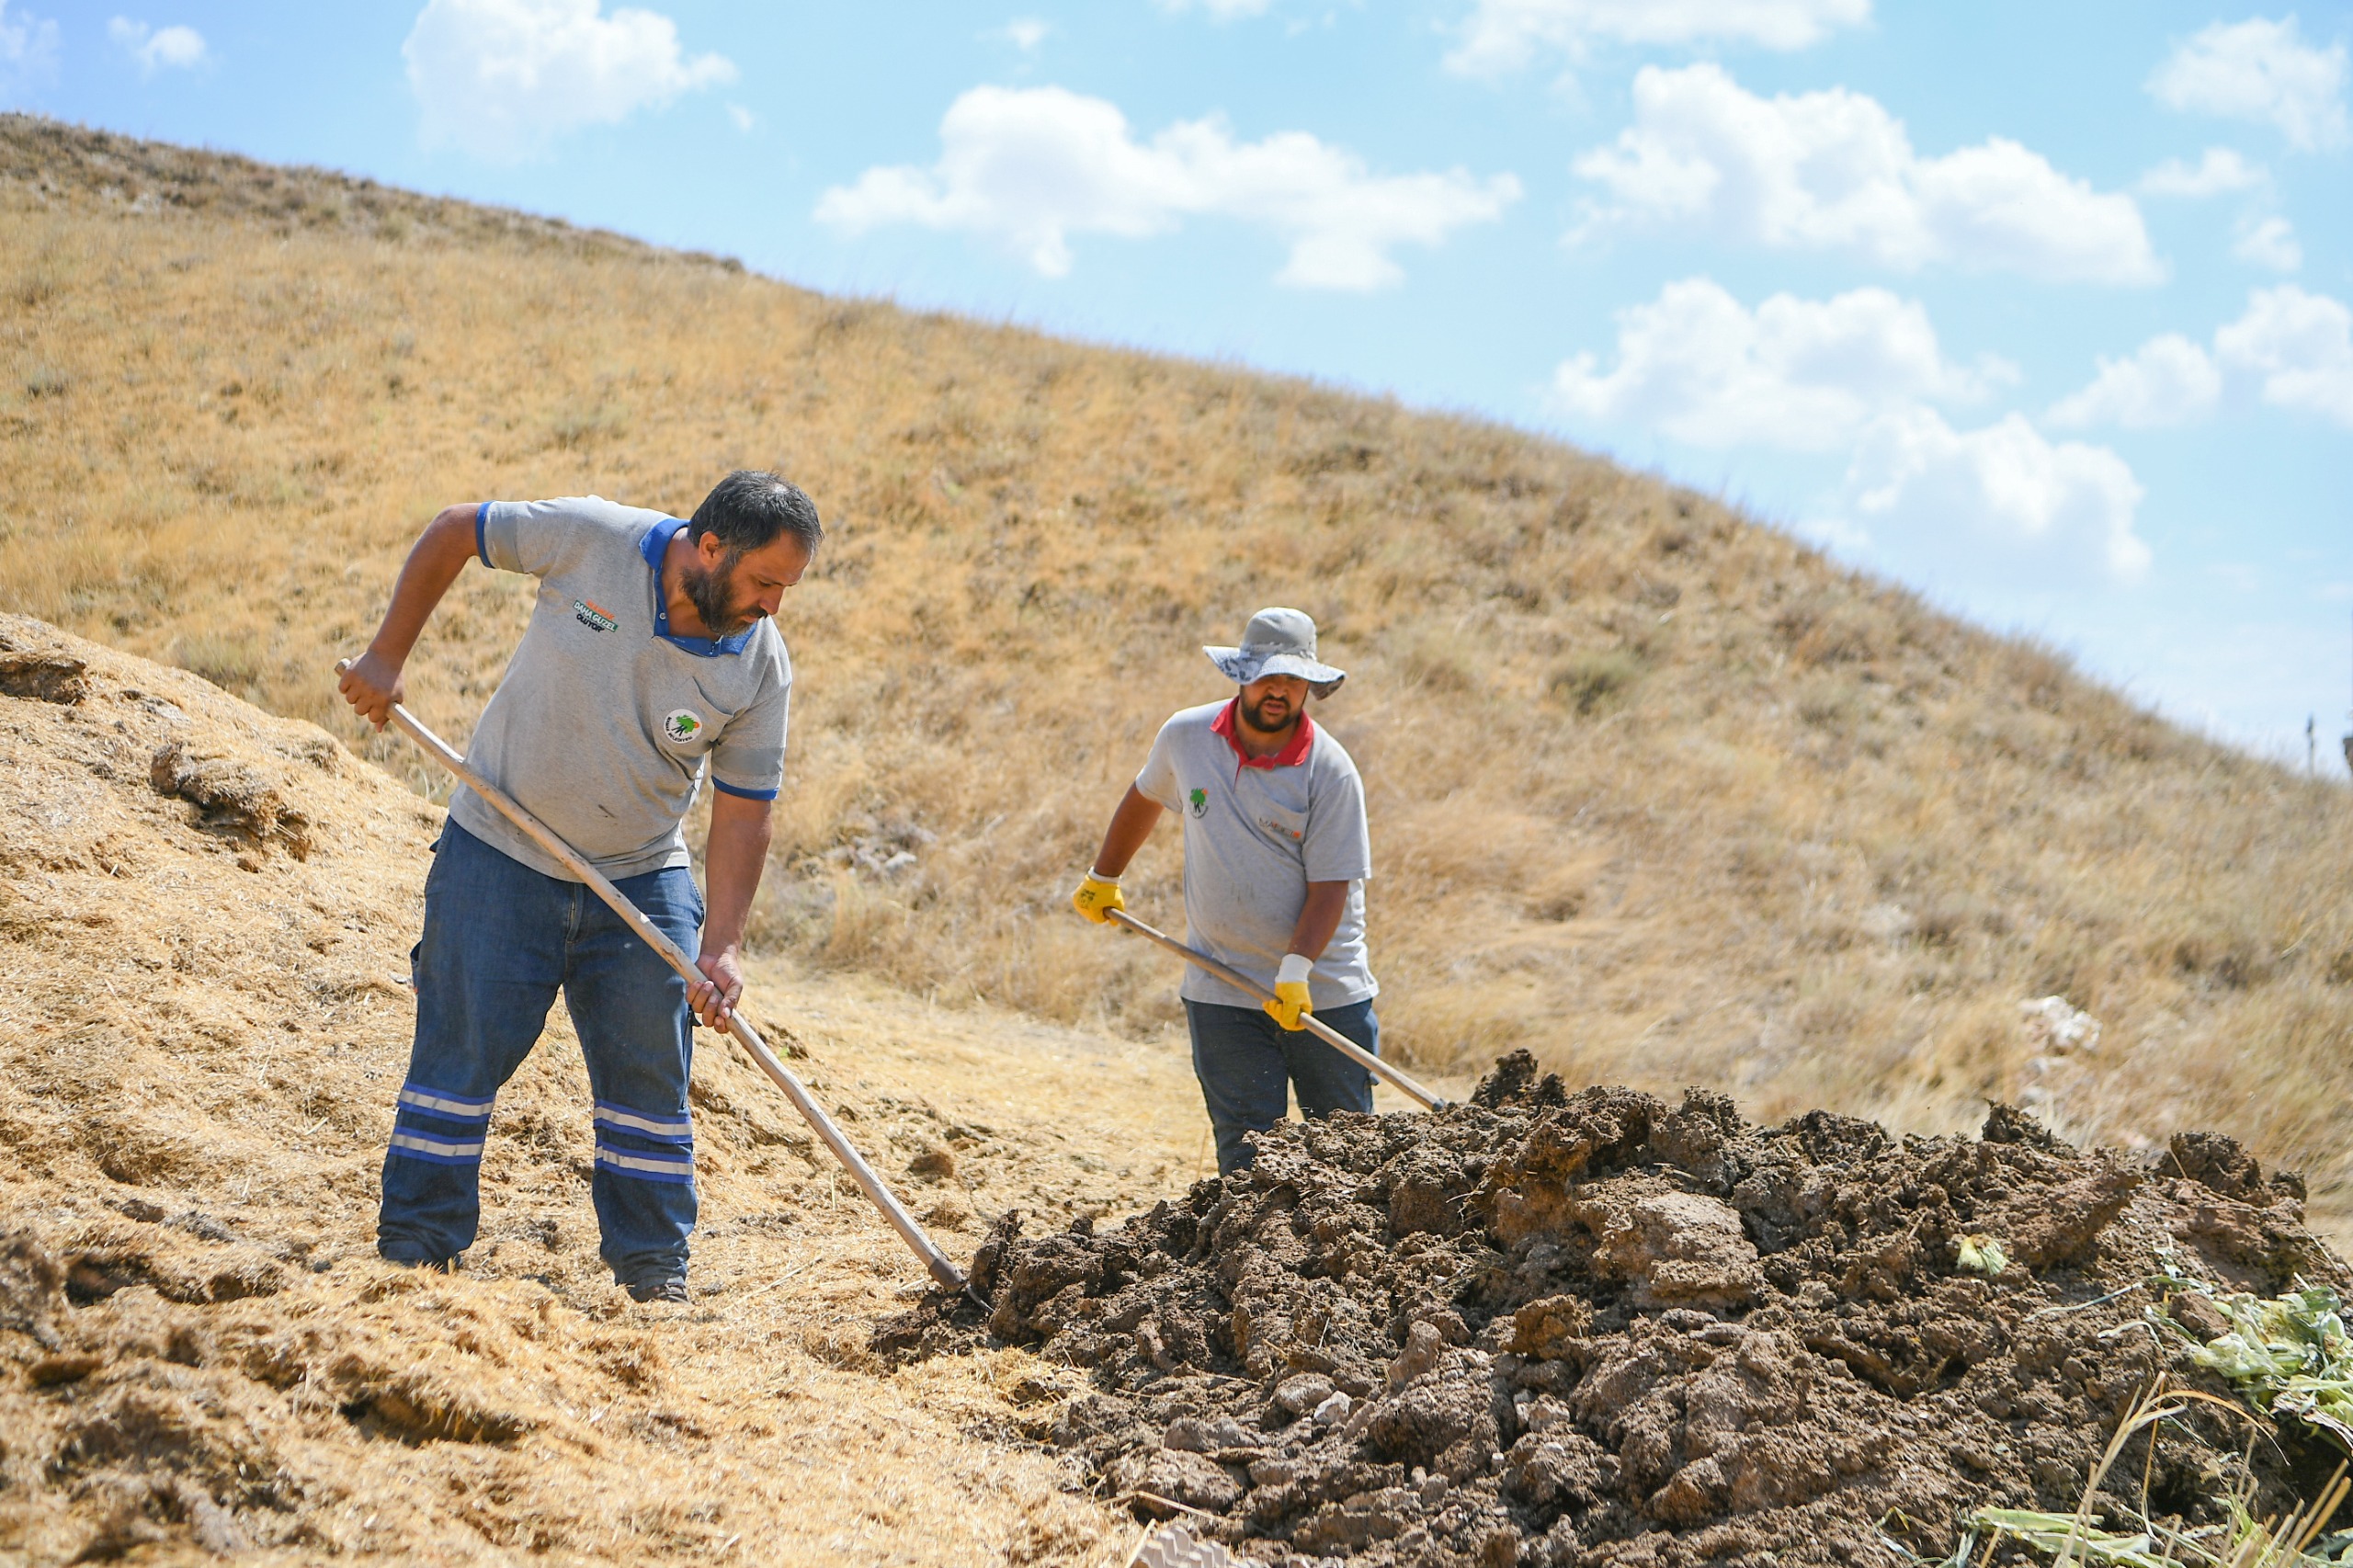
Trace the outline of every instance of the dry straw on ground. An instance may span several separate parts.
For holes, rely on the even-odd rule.
[[[407,540],[441,503],[588,491],[682,512],[728,467],[778,465],[817,495],[835,537],[782,618],[800,667],[794,763],[758,936],[799,962],[1151,1038],[1174,1017],[1164,962],[1063,915],[1065,891],[1160,718],[1221,689],[1196,650],[1270,600],[1309,608],[1353,679],[1324,715],[1366,768],[1379,868],[1370,901],[1389,1040],[1422,1065],[1473,1064],[1522,1043],[1575,1079],[1722,1085],[1760,1118],[1818,1103],[1927,1131],[1972,1125],[1987,1095],[2038,1103],[2071,1135],[2143,1143],[2211,1125],[2311,1172],[2322,1217],[2346,1200],[2353,948],[2347,797],[2162,724],[2040,646],[1977,632],[1699,497],[1510,430],[1279,381],[813,295],[715,263],[299,172],[273,171],[9,119],[0,128],[2,604],[195,670],[278,711],[318,721],[430,789],[422,766],[336,714],[328,665],[366,637]],[[519,629],[529,584],[470,571],[410,671],[423,715],[462,736]],[[2097,1052],[2050,1051],[2020,1004],[2055,994],[2103,1021]],[[1176,907],[1176,849],[1165,835],[1142,859],[1133,902],[1166,918]]]
[[[309,724],[269,718],[196,679],[0,616],[0,1562],[100,1560],[151,1544],[166,1554],[278,1550],[285,1562],[364,1553],[417,1562],[1095,1562],[1122,1527],[1052,1460],[1002,1438],[1068,1390],[1068,1377],[1021,1351],[891,1374],[867,1352],[870,1325],[926,1283],[922,1271],[757,1072],[706,1034],[693,1085],[704,1208],[689,1307],[631,1307],[596,1258],[587,1085],[563,1019],[500,1098],[485,1173],[484,1233],[457,1278],[391,1270],[372,1257],[376,1175],[411,1028],[405,963],[437,812]],[[1192,1178],[1191,1087],[1179,1056],[983,1012],[948,1012],[835,980],[790,985],[801,1070],[953,1256],[969,1259],[985,1214],[1111,1215]],[[756,969],[761,994],[784,995],[784,975]]]

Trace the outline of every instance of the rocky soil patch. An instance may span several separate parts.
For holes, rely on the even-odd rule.
[[[2073,1509],[2120,1416],[2162,1372],[2224,1393],[2146,1321],[2168,1272],[2232,1290],[2280,1291],[2297,1278],[2344,1288],[2349,1271],[2302,1226],[2302,1182],[2263,1173],[2228,1139],[2188,1134],[2154,1158],[2069,1147],[2013,1109],[1996,1108],[1979,1138],[1892,1138],[1876,1125],[1818,1111],[1770,1129],[1745,1125],[1726,1096],[1692,1090],[1679,1107],[1620,1087],[1569,1092],[1522,1052],[1500,1063],[1470,1103],[1432,1116],[1345,1117],[1263,1137],[1256,1165],[1120,1226],[1025,1238],[1012,1217],[980,1252],[973,1277],[993,1310],[936,1301],[881,1326],[877,1348],[909,1358],[1006,1343],[1032,1346],[1090,1386],[1037,1412],[1029,1435],[1085,1458],[1104,1490],[1269,1562],[1676,1568],[1693,1563],[1842,1565],[1944,1558],[1967,1511],[1987,1506]],[[2132,1447],[2109,1484],[2153,1514],[2215,1523],[2233,1486],[2252,1486],[2256,1513],[2283,1513],[2325,1478],[2334,1458],[2293,1430],[2250,1448],[2245,1424],[2203,1407]]]

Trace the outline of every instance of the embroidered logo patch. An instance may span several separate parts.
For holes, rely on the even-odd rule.
[[[1201,789],[1194,789],[1189,793],[1189,802],[1191,813],[1196,819],[1205,817],[1208,803],[1205,790]]]
[[[670,711],[663,721],[664,734],[674,744],[682,744],[690,743],[699,736],[704,725],[701,716],[689,710],[680,709]]]
[[[617,630],[617,620],[602,608],[585,599],[575,599],[573,606],[576,619],[598,632],[608,632]]]

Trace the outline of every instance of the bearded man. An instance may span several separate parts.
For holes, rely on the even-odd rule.
[[[1365,938],[1363,882],[1372,873],[1362,781],[1347,752],[1307,716],[1308,698],[1328,699],[1347,676],[1318,659],[1314,621],[1297,608],[1269,608],[1252,617],[1239,646],[1204,646],[1211,663],[1238,688],[1230,699],[1180,710],[1165,722],[1137,778],[1116,809],[1094,864],[1072,900],[1078,912],[1099,925],[1125,904],[1119,880],[1166,810],[1181,822],[1188,940],[1275,994],[1262,1007],[1247,992],[1190,966],[1180,989],[1222,1176],[1249,1165],[1256,1156],[1248,1134],[1269,1130],[1283,1118],[1293,1089],[1304,1118],[1373,1109],[1370,1074],[1302,1028],[1307,1013],[1375,1055],[1380,1030]]]
[[[771,619],[810,563],[824,530],[810,497],[775,473],[739,471],[720,482],[688,521],[596,498],[457,506],[440,512],[412,548],[376,638],[341,678],[343,697],[381,731],[404,693],[401,670],[432,611],[470,561],[540,579],[533,618],[469,743],[467,761],[594,864],[696,963],[703,977],[690,988],[601,901],[471,789],[455,791],[426,881],[422,938],[411,954],[418,1018],[383,1173],[377,1250],[392,1263],[452,1269],[478,1231],[480,1164],[496,1096],[537,1041],[558,991],[563,992],[584,1051],[594,1103],[593,1200],[606,1264],[635,1301],[685,1301],[688,1242],[698,1213],[688,1091],[694,1017],[722,1028],[743,994],[739,948],[769,842],[771,805],[780,789],[791,677],[788,652]],[[714,792],[705,858],[709,905],[694,885],[682,824],[706,774]]]

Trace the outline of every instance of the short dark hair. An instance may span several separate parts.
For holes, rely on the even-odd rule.
[[[765,471],[737,471],[727,475],[710,493],[690,518],[688,537],[695,543],[705,534],[716,535],[731,556],[764,548],[783,535],[791,535],[813,557],[825,534],[817,511],[808,494],[779,474]]]

